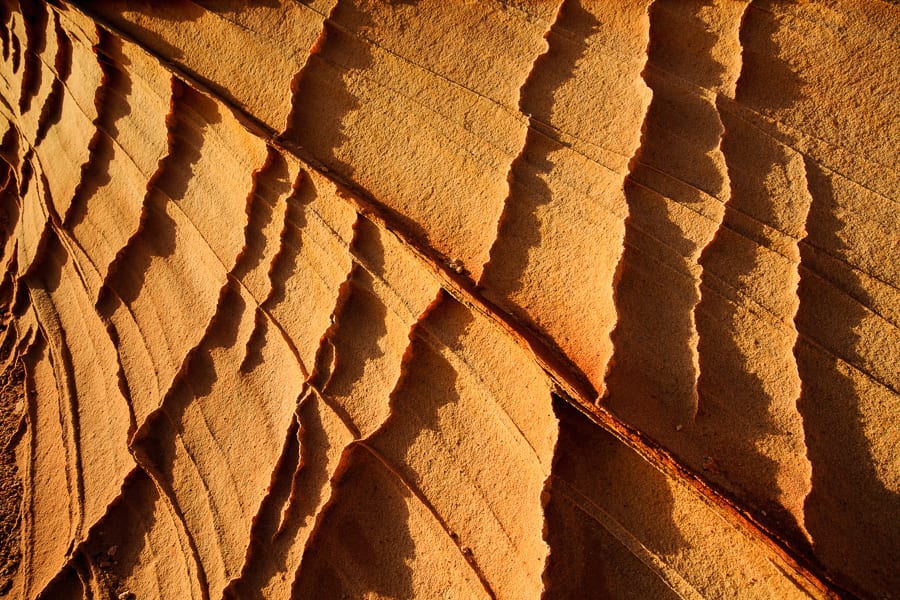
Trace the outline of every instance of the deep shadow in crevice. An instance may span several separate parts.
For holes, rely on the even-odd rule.
[[[12,13],[9,6],[5,2],[0,4],[0,44],[2,44],[2,55],[4,63],[10,59],[11,43],[10,37],[12,36],[11,29],[12,22],[11,21]]]
[[[192,167],[200,158],[203,141],[204,127],[186,126],[184,118],[180,113],[186,110],[183,103],[200,94],[188,89],[184,84],[172,79],[172,107],[167,119],[169,142],[168,154],[160,161],[157,170],[148,182],[138,231],[119,252],[110,266],[103,287],[109,288],[123,301],[129,305],[137,299],[144,285],[147,271],[154,257],[165,258],[171,256],[176,248],[176,223],[168,213],[167,204],[182,199],[192,175]],[[102,289],[97,305],[105,319],[110,317],[115,304],[108,301],[109,294]]]
[[[566,202],[593,201],[588,198],[575,200],[557,196],[547,183],[556,165],[552,157],[556,153],[566,151],[567,146],[558,139],[558,134],[552,126],[556,92],[576,76],[576,72],[588,49],[583,39],[572,39],[578,36],[588,37],[600,27],[598,19],[583,7],[580,0],[566,0],[562,5],[555,21],[546,35],[548,42],[548,51],[537,57],[520,91],[519,109],[530,118],[523,147],[511,164],[507,175],[508,193],[499,219],[495,238],[478,284],[485,296],[534,331],[548,348],[568,363],[573,370],[578,368],[555,339],[538,322],[530,311],[528,296],[535,293],[528,278],[549,266],[532,256],[533,250],[549,243],[540,215],[550,213],[551,219],[563,210],[555,208]],[[577,265],[565,265],[566,271],[577,275]],[[578,310],[571,305],[559,309],[573,314]],[[571,343],[578,352],[579,342]],[[584,257],[584,263],[591,264],[590,258]],[[584,249],[581,253],[590,253],[590,249]]]
[[[272,221],[273,209],[280,198],[288,195],[291,189],[287,164],[282,155],[269,146],[265,164],[259,169],[253,172],[253,182],[248,198],[247,223],[245,227],[245,237],[244,246],[237,259],[232,274],[241,281],[246,275],[259,266],[265,255],[268,242],[263,233],[264,228]]]
[[[667,196],[693,210],[702,210],[706,197],[721,198],[727,193],[727,181],[719,163],[715,159],[723,130],[714,101],[656,67],[653,58],[658,52],[651,43],[651,58],[644,72],[644,77],[653,94],[644,122],[640,150],[630,178],[663,196]],[[681,51],[687,53],[692,50],[688,48]]]
[[[389,394],[394,382],[393,364],[386,365],[383,361],[385,354],[384,347],[396,343],[387,338],[389,313],[381,297],[375,291],[375,278],[383,275],[383,248],[380,237],[381,232],[365,219],[358,219],[354,227],[353,252],[359,256],[360,240],[368,240],[365,250],[374,261],[370,263],[363,259],[362,264],[375,272],[375,276],[358,262],[353,261],[349,276],[341,285],[332,315],[332,324],[325,333],[316,356],[315,367],[308,381],[314,387],[321,392],[321,397],[343,422],[354,438],[365,437],[382,424],[389,411]],[[399,369],[400,357],[395,348],[393,357]]]
[[[254,523],[249,551],[240,578],[231,584],[225,594],[225,598],[263,598],[263,590],[277,578],[288,577],[297,568],[293,561],[299,559],[297,539],[313,528],[323,498],[327,495],[330,482],[329,455],[341,450],[334,448],[322,419],[323,412],[329,409],[311,392],[301,402],[297,412],[297,419],[290,428],[284,451],[273,476],[271,491],[263,503]]]
[[[20,142],[18,130],[10,124],[10,127],[6,130],[0,143],[0,158],[12,169],[12,180],[15,181],[15,170],[19,164],[20,156],[19,157]],[[5,185],[9,185],[8,181]]]
[[[328,396],[345,396],[351,393],[353,384],[362,379],[366,364],[379,358],[384,355],[380,342],[387,333],[385,325],[387,310],[381,301],[371,290],[373,286],[373,278],[366,270],[355,268],[350,279],[351,291],[342,311],[335,317],[338,325],[333,339],[336,355],[335,369],[324,391]]]
[[[490,250],[490,258],[478,283],[488,297],[502,304],[505,309],[515,312],[520,319],[530,321],[527,311],[516,306],[510,299],[524,288],[523,276],[528,272],[530,249],[540,245],[542,240],[541,225],[538,215],[541,208],[553,202],[553,193],[545,180],[553,168],[550,156],[563,147],[560,143],[529,127],[523,150],[512,163],[508,179],[510,191],[499,221],[497,237]]]
[[[775,152],[767,135],[723,113],[725,131],[721,148],[728,168],[731,194],[726,204],[723,223],[701,255],[701,299],[695,310],[699,353],[698,408],[696,418],[689,431],[697,450],[708,452],[709,459],[695,457],[693,463],[702,462],[706,478],[725,488],[749,508],[760,522],[765,523],[796,549],[808,553],[809,545],[798,510],[808,472],[802,467],[802,446],[793,439],[800,427],[793,417],[796,388],[800,383],[791,349],[793,344],[792,333],[785,325],[794,315],[776,312],[783,308],[791,311],[796,264],[788,259],[773,260],[779,249],[762,232],[765,225],[776,228],[803,211],[804,197],[797,196],[798,208],[787,206],[766,187],[795,157],[788,148]],[[792,236],[790,221],[779,236]],[[778,189],[783,196],[800,190]],[[765,78],[752,84],[767,86]],[[778,54],[773,51],[770,60],[777,61]],[[742,30],[742,42],[747,34]]]
[[[257,308],[254,318],[254,327],[246,343],[244,355],[239,367],[240,373],[245,375],[250,373],[258,367],[262,365],[264,361],[263,350],[267,342],[267,338],[269,331],[269,319],[261,309]]]
[[[0,375],[0,491],[0,563],[0,591],[10,585],[20,565],[22,556],[22,529],[20,524],[23,493],[23,481],[26,475],[23,465],[17,465],[15,455],[16,441],[21,429],[19,407],[26,405],[24,382],[25,378],[22,361],[16,360],[8,362],[16,337],[13,328],[5,330],[0,351],[0,360],[7,365],[5,369]],[[3,299],[3,312],[6,313],[6,299]]]
[[[316,590],[328,589],[328,598],[355,597],[374,593],[395,598],[412,598],[417,591],[413,586],[412,566],[442,550],[456,553],[459,540],[450,538],[445,525],[433,511],[418,488],[418,475],[405,464],[404,457],[424,430],[440,432],[439,413],[442,408],[459,401],[456,384],[457,374],[451,364],[417,334],[411,333],[411,346],[404,355],[401,376],[390,396],[391,411],[386,423],[363,445],[354,444],[342,461],[348,468],[335,479],[332,501],[325,511],[320,525],[304,554],[303,562],[295,582],[294,598],[314,598]],[[464,321],[453,331],[441,332],[452,338],[461,336],[466,326]],[[428,544],[433,535],[447,536],[445,544]],[[416,507],[417,518],[413,520],[407,505]],[[415,524],[425,519],[424,530],[417,529]],[[447,297],[443,304],[457,304]]]
[[[201,158],[205,141],[207,127],[222,122],[217,102],[203,93],[197,91],[173,78],[173,101],[171,111],[167,118],[169,141],[169,154],[164,160],[166,165],[155,173],[151,182],[170,199],[177,202],[184,199],[191,180],[194,176],[193,167]]]
[[[760,285],[760,262],[766,257],[761,247],[774,254],[771,243],[747,225],[748,218],[782,229],[782,219],[789,222],[784,235],[793,235],[790,228],[795,208],[782,205],[782,199],[772,197],[767,183],[772,175],[778,176],[793,156],[791,150],[778,151],[776,157],[770,147],[773,142],[760,130],[742,124],[723,112],[724,131],[722,150],[728,170],[731,194],[726,206],[723,224],[701,255],[701,300],[696,310],[700,367],[697,432],[710,452],[727,452],[727,456],[707,469],[706,477],[725,487],[747,505],[757,519],[773,529],[797,551],[809,554],[809,542],[803,530],[802,518],[778,501],[781,495],[790,505],[806,482],[793,480],[785,487],[778,481],[782,470],[801,476],[795,463],[803,458],[781,451],[777,461],[761,451],[769,437],[792,435],[792,431],[777,431],[775,421],[785,422],[784,410],[795,410],[786,404],[797,400],[778,391],[797,383],[794,359],[784,347],[775,348],[781,366],[775,367],[764,358],[773,344],[786,341],[766,337],[763,329],[747,330],[749,316],[778,330],[777,320],[789,320],[793,315],[766,315],[769,297],[753,298],[755,286]],[[772,108],[790,108],[802,94],[802,79],[782,57],[784,53],[775,40],[781,24],[768,2],[753,0],[745,11],[739,32],[743,61],[736,92],[737,101],[746,105],[756,97]],[[783,268],[780,278],[787,286],[794,276],[792,262],[768,263],[767,270]],[[745,291],[740,300],[733,299],[730,288]],[[747,344],[749,335],[753,335],[752,350]],[[783,289],[782,294],[794,294],[793,290]],[[767,372],[765,382],[758,372]],[[805,202],[801,195],[795,202]],[[752,307],[754,301],[763,306]]]
[[[61,27],[57,13],[52,11],[57,47],[57,52],[54,63],[56,74],[51,85],[51,90],[41,109],[33,146],[39,146],[51,127],[59,122],[61,118],[65,92],[65,84],[69,77],[72,67],[72,42]]]
[[[12,49],[11,56],[13,73],[18,73],[21,63],[21,43],[17,35],[12,33],[13,29],[12,23],[15,17],[12,18],[10,27],[11,45]]]
[[[545,539],[551,549],[543,579],[546,585],[544,600],[579,598],[592,599],[627,598],[678,598],[677,594],[617,537],[616,527],[624,527],[644,548],[664,559],[676,556],[686,543],[672,517],[674,502],[667,478],[636,452],[589,420],[561,398],[553,396],[554,412],[559,420],[560,432],[546,493],[545,516]]]
[[[764,141],[735,132],[717,115],[717,105],[697,96],[693,127],[703,135],[690,135],[689,153],[666,143],[668,124],[685,115],[675,89],[659,74],[647,78],[655,93],[648,115],[638,165],[627,187],[630,209],[622,276],[617,293],[620,322],[614,335],[619,349],[631,347],[631,353],[617,352],[610,375],[612,410],[659,440],[706,479],[749,505],[755,516],[803,551],[809,547],[797,518],[778,502],[780,469],[793,467],[793,455],[782,465],[759,449],[774,435],[782,435],[772,424],[785,402],[793,398],[771,397],[759,374],[759,345],[776,343],[769,339],[756,339],[754,348],[748,350],[748,319],[767,319],[751,309],[752,294],[736,294],[759,276],[762,253],[735,223],[747,213],[777,224],[779,208],[765,186],[766,176],[784,166],[770,157]],[[654,169],[667,169],[667,156],[687,155],[666,172],[716,197],[730,189],[723,222],[712,239],[688,239],[671,218],[662,198],[654,191],[643,163]],[[743,66],[738,86],[740,95],[772,87],[771,75],[790,71],[770,37],[776,27],[760,24],[755,17],[770,14],[750,7],[739,34],[743,48],[764,49],[765,65],[758,55]],[[694,36],[681,39],[666,21],[659,21],[665,29],[650,47],[650,67],[678,64],[671,52],[672,45],[695,43]],[[680,269],[669,268],[651,258],[652,240],[681,240],[668,250],[683,264]],[[711,66],[701,69],[700,85],[720,85],[724,70]],[[795,86],[778,90],[777,104],[790,107],[800,90]],[[678,7],[674,2],[661,2],[651,12],[651,41],[656,18]],[[706,243],[698,262],[702,269],[699,296],[691,275],[697,250]],[[729,180],[710,158],[719,144],[719,133]],[[636,386],[635,403],[616,397],[615,390],[623,385]],[[693,362],[691,341],[696,324],[699,373]],[[647,391],[645,372],[662,374]],[[715,41],[710,30],[702,45],[708,55]],[[674,285],[661,285],[654,273],[665,273]],[[691,200],[669,192],[674,200],[690,208]],[[778,357],[794,362],[785,346]],[[797,501],[796,492],[788,489],[788,501]],[[778,273],[787,285],[792,273]],[[777,376],[770,366],[767,377]],[[694,220],[709,218],[697,213]],[[697,397],[691,393],[696,380]],[[698,402],[694,418],[692,402]],[[764,135],[752,128],[752,135]]]
[[[284,225],[279,242],[280,247],[272,262],[269,273],[270,289],[267,298],[263,301],[262,306],[265,310],[270,310],[286,300],[286,286],[288,281],[297,271],[297,260],[304,242],[302,232],[307,223],[307,217],[306,212],[309,205],[317,198],[317,191],[310,177],[301,170],[298,174],[290,195],[286,201],[286,208],[284,218]]]
[[[82,223],[87,213],[88,200],[101,188],[111,181],[109,170],[110,164],[117,152],[113,141],[119,133],[116,123],[121,119],[131,114],[131,107],[128,99],[132,90],[132,82],[128,70],[129,64],[121,51],[122,41],[99,27],[98,32],[99,40],[96,50],[102,75],[101,82],[95,93],[94,104],[97,111],[97,117],[94,123],[96,130],[89,144],[90,152],[88,160],[82,167],[78,185],[68,211],[63,220],[64,226],[70,231]]]
[[[714,58],[713,51],[717,43],[717,32],[712,30],[708,21],[712,13],[713,17],[720,11],[715,0],[656,0],[650,7],[649,13],[651,24],[650,44],[648,49],[649,61],[655,70],[687,78],[693,83],[707,89],[727,86],[725,66]]]
[[[307,426],[313,424],[303,424],[302,433],[297,421],[303,417],[295,417],[288,430],[282,453],[273,471],[269,492],[259,507],[250,532],[250,542],[241,574],[224,589],[223,598],[231,600],[260,600],[264,598],[262,591],[272,578],[286,572],[288,567],[286,555],[293,537],[297,535],[303,520],[282,519],[284,512],[290,501],[299,471],[318,471],[318,486],[304,491],[303,499],[311,500],[315,489],[327,486],[328,474],[316,461],[309,460],[305,454],[301,459],[301,448],[304,453],[328,449],[327,440],[322,436],[316,436],[317,430],[307,437]],[[281,537],[278,530],[283,527],[285,536]]]
[[[89,578],[85,577],[88,568],[85,557],[77,553],[74,558],[65,566],[61,570],[35,598],[39,600],[82,600],[89,596],[85,593],[89,588]]]
[[[717,152],[722,128],[715,105],[688,85],[675,85],[676,77],[669,75],[670,71],[697,78],[696,85],[716,85],[726,70],[710,53],[717,42],[717,33],[710,31],[699,15],[706,2],[659,1],[651,5],[648,62],[643,75],[653,95],[645,116],[640,148],[624,187],[629,213],[625,229],[624,248],[615,292],[617,320],[612,336],[614,353],[607,379],[609,409],[659,439],[670,438],[676,427],[692,421],[696,407],[695,326],[693,312],[701,297],[693,278],[698,248],[710,241],[697,235],[697,228],[685,227],[684,219],[703,221],[707,216],[691,212],[698,203],[721,194],[727,183],[712,155]],[[666,263],[658,260],[658,254],[668,255]]]
[[[363,27],[371,24],[371,20],[351,0],[338,0],[332,14],[323,24],[323,30],[306,62],[291,84],[293,95],[291,112],[288,117],[286,129],[279,139],[293,146],[299,146],[314,160],[348,180],[353,180],[354,168],[338,156],[338,150],[349,140],[343,123],[348,115],[361,108],[361,101],[350,91],[348,83],[354,72],[366,72],[374,64],[368,43],[342,30],[331,23],[349,20]]]
[[[414,597],[409,563],[415,559],[417,549],[408,529],[410,515],[407,505],[411,495],[388,469],[363,446],[353,445],[341,460],[344,466],[333,484],[332,501],[325,509],[321,523],[304,554],[301,568],[295,579],[291,596],[293,600],[320,599],[327,600],[374,595],[399,599],[410,599]]]
[[[541,224],[537,215],[542,207],[553,202],[553,192],[545,181],[553,169],[550,157],[553,153],[564,148],[563,144],[544,132],[547,128],[540,124],[552,122],[555,92],[574,76],[579,63],[584,57],[587,47],[582,43],[574,43],[564,32],[577,31],[587,37],[600,25],[599,21],[581,6],[580,0],[567,0],[561,7],[556,21],[548,32],[549,47],[546,53],[538,57],[520,92],[520,110],[531,117],[523,149],[512,163],[508,176],[509,193],[499,220],[497,236],[490,250],[490,257],[479,283],[489,296],[502,301],[513,296],[524,287],[522,279],[529,266],[529,251],[542,242]],[[526,311],[512,307],[510,302],[504,301],[505,307],[515,309],[520,318],[528,319]]]
[[[4,163],[0,166],[0,170],[5,171],[6,175],[6,179],[0,190],[0,250],[5,248],[8,241],[16,232],[20,215],[19,199],[17,195],[17,183],[13,169]]]
[[[779,433],[773,425],[776,403],[785,399],[771,396],[746,345],[746,323],[752,311],[722,293],[721,285],[736,285],[759,272],[758,257],[748,249],[751,243],[725,226],[718,232],[714,241],[704,252],[701,260],[704,270],[701,286],[701,300],[696,309],[700,371],[698,386],[699,406],[695,421],[688,429],[696,444],[711,457],[704,460],[705,476],[737,495],[768,523],[775,523],[779,532],[797,545],[806,544],[797,518],[777,501],[780,488],[778,476],[783,465],[759,450],[766,438]],[[762,328],[753,343],[755,347],[777,342],[764,336]],[[786,467],[798,457],[784,456]],[[740,204],[732,197],[731,207],[739,209]],[[770,366],[767,373],[770,377],[774,374]]]
[[[679,425],[689,423],[694,416],[697,372],[695,364],[695,328],[693,311],[700,299],[699,291],[687,268],[679,269],[657,260],[652,253],[660,250],[658,239],[677,240],[693,252],[691,240],[685,238],[682,229],[667,219],[668,209],[664,198],[630,180],[625,181],[625,192],[631,216],[626,223],[624,246],[615,293],[617,321],[611,336],[614,350],[606,380],[607,390],[606,405],[615,414],[653,436],[664,438]],[[676,256],[674,262],[689,262],[674,246],[662,250]],[[646,220],[653,225],[638,222]]]
[[[144,287],[146,274],[154,258],[169,258],[176,250],[176,223],[164,208],[168,199],[158,190],[151,190],[145,200],[139,232],[117,256],[110,269],[97,303],[98,308],[104,318],[109,318],[112,314],[105,311],[115,307],[107,301],[109,297],[116,296],[128,305],[136,301]]]
[[[238,331],[244,313],[248,308],[234,282],[230,280],[222,289],[216,311],[209,323],[200,343],[190,351],[158,411],[152,414],[133,437],[130,446],[136,461],[153,479],[182,523],[200,573],[200,585],[206,588],[206,579],[197,549],[196,531],[191,531],[183,514],[190,508],[179,501],[179,496],[184,490],[175,491],[178,478],[194,479],[193,483],[201,482],[203,491],[195,491],[209,508],[209,516],[214,522],[222,516],[215,511],[215,498],[210,495],[211,484],[205,480],[203,468],[193,461],[191,442],[184,439],[185,415],[189,407],[195,405],[202,414],[204,408],[201,399],[209,396],[219,378],[212,356],[212,351],[217,348],[232,348],[237,342]],[[187,459],[191,461],[193,471],[178,470],[179,463]],[[212,533],[215,543],[220,546],[225,543],[217,528]],[[229,465],[221,465],[227,472]],[[229,471],[225,476],[232,476]]]
[[[90,533],[86,543],[76,551],[79,559],[90,564],[91,584],[101,592],[115,598],[129,593],[124,580],[131,579],[141,582],[156,579],[161,576],[166,579],[165,585],[174,587],[175,573],[162,571],[152,572],[166,565],[183,564],[189,562],[188,553],[179,548],[153,548],[153,542],[158,542],[160,529],[166,528],[161,518],[165,511],[161,504],[165,502],[149,477],[137,467],[123,482],[121,494]],[[145,560],[148,555],[157,559],[152,561]],[[163,588],[155,590],[162,596]],[[166,552],[165,556],[159,556],[157,552]]]
[[[586,42],[601,26],[600,21],[582,5],[582,0],[564,0],[555,21],[545,36],[548,42],[548,50],[537,58],[520,92],[519,107],[522,113],[531,117],[541,123],[550,124],[553,120],[553,113],[556,102],[554,94],[575,76],[578,65],[585,56],[588,49]]]
[[[20,4],[26,32],[26,44],[24,60],[24,70],[22,78],[21,92],[19,100],[19,108],[20,114],[25,114],[30,110],[32,101],[42,86],[43,67],[40,56],[46,48],[46,32],[49,15],[45,4],[38,0],[25,0]]]
[[[22,158],[20,172],[20,178],[18,182],[18,197],[24,201],[30,190],[35,173],[33,162],[35,154],[33,148],[29,147]]]
[[[900,507],[900,494],[888,488],[877,468],[893,457],[872,454],[879,435],[872,430],[888,427],[900,404],[897,393],[856,368],[863,368],[867,360],[857,351],[868,343],[859,333],[862,321],[872,318],[866,307],[871,305],[864,286],[850,266],[841,264],[835,268],[847,271],[839,278],[853,280],[853,296],[834,283],[833,274],[817,272],[817,254],[842,255],[847,248],[839,232],[849,225],[855,215],[840,210],[832,180],[840,175],[827,173],[811,159],[806,159],[807,180],[812,200],[805,239],[801,245],[800,304],[796,318],[799,335],[795,350],[803,390],[797,406],[803,418],[808,456],[812,464],[812,489],[805,502],[806,526],[812,537],[817,557],[851,589],[863,596],[887,597],[900,588]],[[868,406],[865,412],[859,407],[862,402]]]
[[[741,29],[740,38],[742,49],[742,67],[740,76],[737,82],[735,97],[738,102],[749,107],[761,110],[765,113],[791,108],[797,99],[802,97],[805,81],[794,67],[779,57],[790,49],[783,51],[775,39],[781,27],[786,27],[784,19],[779,17],[779,7],[781,3],[777,0],[752,0],[746,9]]]
[[[257,7],[257,6],[273,8],[280,6],[282,2],[278,0],[190,0],[190,3],[195,4],[202,7],[208,11],[219,14],[238,11],[249,6]]]

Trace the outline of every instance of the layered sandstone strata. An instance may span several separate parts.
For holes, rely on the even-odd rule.
[[[176,2],[11,0],[2,4],[2,262],[2,320],[5,568],[0,592],[23,598],[337,598],[826,597],[846,594],[891,598],[900,587],[900,125],[900,8],[880,1],[601,0]]]

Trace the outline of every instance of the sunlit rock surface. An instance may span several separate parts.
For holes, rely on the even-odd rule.
[[[16,598],[690,598],[898,597],[900,573],[900,6],[876,0],[762,0],[202,1],[6,1],[0,11],[2,144],[0,170],[2,532],[0,594]]]

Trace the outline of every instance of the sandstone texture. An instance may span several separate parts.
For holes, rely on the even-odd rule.
[[[900,6],[878,0],[256,0],[144,1],[5,0],[0,3],[0,275],[0,597],[27,599],[412,598],[900,598]]]

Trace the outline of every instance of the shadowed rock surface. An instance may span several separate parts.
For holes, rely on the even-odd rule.
[[[0,598],[55,598],[895,598],[900,586],[900,54],[900,7],[876,0],[686,0],[278,1],[6,0],[0,3],[0,262],[0,535]]]

